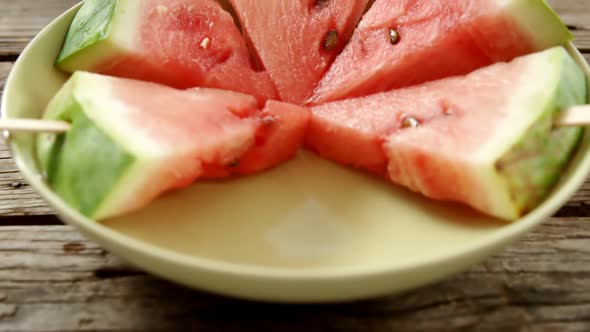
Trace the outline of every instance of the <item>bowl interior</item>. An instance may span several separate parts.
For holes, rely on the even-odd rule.
[[[19,168],[31,184],[56,210],[62,218],[99,242],[104,244],[116,242],[112,248],[125,258],[127,249],[134,251],[135,255],[157,253],[161,259],[173,262],[182,257],[182,264],[193,269],[228,269],[235,273],[245,272],[312,278],[318,274],[342,277],[349,273],[392,272],[455,259],[503,245],[550,216],[581,186],[590,168],[590,138],[586,135],[577,155],[552,196],[539,208],[521,220],[508,224],[479,214],[459,205],[434,202],[370,177],[320,159],[303,150],[293,161],[263,174],[227,181],[198,183],[185,190],[166,195],[141,211],[100,224],[81,216],[64,205],[41,180],[33,155],[32,134],[12,134],[9,141]],[[73,9],[53,23],[34,40],[21,56],[10,75],[3,100],[2,116],[13,118],[38,118],[47,103],[68,77],[52,66],[73,13]],[[582,64],[588,65],[570,44],[570,50]]]

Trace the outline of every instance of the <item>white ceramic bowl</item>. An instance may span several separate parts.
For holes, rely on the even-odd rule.
[[[354,300],[399,292],[427,284],[463,270],[495,253],[554,214],[582,185],[590,169],[590,137],[586,136],[570,168],[556,190],[544,204],[522,219],[510,224],[487,218],[456,205],[433,202],[404,190],[317,158],[304,152],[293,161],[265,174],[219,183],[199,183],[183,191],[165,196],[138,213],[102,223],[87,219],[68,207],[42,181],[32,153],[33,142],[31,134],[12,134],[8,142],[18,167],[32,186],[55,210],[61,219],[110,251],[139,267],[156,275],[194,288],[242,298],[287,302],[324,302]],[[78,5],[54,21],[35,38],[19,58],[8,78],[2,102],[2,118],[38,118],[46,104],[67,78],[52,66]],[[571,44],[569,49],[588,70],[586,62]]]

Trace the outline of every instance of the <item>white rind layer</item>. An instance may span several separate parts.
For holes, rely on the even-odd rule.
[[[82,107],[86,115],[92,120],[95,125],[110,136],[125,149],[135,156],[141,156],[147,158],[160,158],[169,151],[169,147],[155,137],[149,135],[145,132],[137,129],[136,124],[129,122],[129,119],[137,118],[142,115],[137,115],[145,112],[125,103],[115,96],[109,77],[86,72],[75,72],[76,80],[76,88],[74,92],[75,98]],[[104,112],[105,108],[109,112]]]
[[[106,133],[126,150],[129,154],[134,156],[135,160],[118,184],[97,209],[93,217],[98,220],[108,218],[113,211],[122,212],[131,211],[140,203],[136,201],[136,193],[140,192],[147,196],[144,188],[147,188],[147,182],[158,178],[160,170],[169,162],[163,156],[167,150],[158,140],[143,134],[143,132],[135,130],[131,124],[126,121],[130,112],[138,112],[130,106],[123,103],[112,95],[112,87],[107,78],[99,75],[83,72],[76,72],[76,87],[74,91],[75,98],[82,107],[87,117],[102,131]],[[106,108],[110,112],[101,112]]]
[[[473,156],[474,171],[483,187],[483,191],[488,196],[491,209],[503,213],[503,218],[510,220],[518,219],[520,212],[515,205],[510,196],[509,184],[499,173],[496,168],[496,163],[502,156],[506,155],[515,144],[523,139],[528,131],[542,116],[555,107],[555,98],[561,79],[562,70],[568,55],[564,48],[559,47],[550,49],[539,53],[515,60],[525,62],[530,69],[524,71],[521,80],[520,89],[514,91],[513,97],[508,100],[506,107],[508,116],[497,127],[495,136],[489,139],[487,144],[480,149],[478,153]],[[542,72],[538,68],[543,68]]]
[[[521,26],[524,31],[527,31],[529,36],[537,50],[542,50],[547,48],[556,46],[556,41],[561,41],[565,43],[572,40],[573,36],[569,30],[559,17],[544,0],[493,0],[507,13],[513,17],[515,22]]]
[[[112,212],[122,213],[133,210],[148,200],[156,196],[166,183],[178,178],[171,175],[166,179],[166,171],[172,165],[182,165],[184,171],[189,170],[198,174],[201,168],[201,163],[196,159],[191,161],[190,154],[194,144],[190,142],[183,146],[165,144],[156,137],[148,135],[146,131],[139,130],[135,124],[127,120],[139,117],[130,113],[142,113],[113,95],[113,89],[108,77],[85,72],[76,72],[75,79],[74,96],[84,111],[87,117],[102,131],[106,133],[134,158],[134,161],[113,190],[96,211],[93,217],[98,220],[109,217]],[[141,200],[138,200],[137,193],[141,193]],[[105,108],[110,111],[104,113]]]

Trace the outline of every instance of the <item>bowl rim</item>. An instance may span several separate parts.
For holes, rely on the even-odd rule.
[[[154,245],[125,235],[95,221],[89,219],[70,208],[42,182],[37,173],[27,165],[23,157],[23,153],[17,143],[7,138],[6,144],[19,171],[46,203],[55,210],[58,217],[66,224],[71,226],[117,255],[121,252],[114,247],[124,247],[132,252],[157,260],[211,273],[261,279],[296,280],[304,281],[350,279],[355,278],[360,279],[382,275],[389,275],[427,267],[433,267],[470,257],[475,252],[482,252],[509,245],[513,241],[547,220],[573,196],[585,182],[590,172],[590,153],[580,156],[585,151],[577,150],[575,158],[581,158],[576,169],[572,170],[565,184],[555,192],[539,207],[524,217],[508,224],[477,242],[447,254],[432,255],[400,264],[393,261],[391,265],[381,265],[377,267],[347,267],[313,268],[305,269],[268,267],[249,264],[228,262],[186,254]],[[32,39],[21,53],[7,77],[0,107],[0,118],[4,119],[9,118],[8,101],[14,93],[14,80],[24,60],[32,51],[33,46],[52,32],[56,25],[74,14],[84,2],[80,2],[60,15],[47,25]],[[580,62],[580,58],[590,79],[590,67],[578,49],[570,42],[564,47]],[[590,140],[586,129],[583,140]]]

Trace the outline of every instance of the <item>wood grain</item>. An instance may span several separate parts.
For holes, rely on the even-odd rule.
[[[14,59],[26,45],[40,30],[63,12],[78,2],[77,0],[0,0],[0,7],[2,11],[0,17],[0,59]],[[577,39],[576,43],[579,48],[590,51],[590,21],[589,0],[549,0],[548,2],[560,15],[566,24],[571,27]]]
[[[558,13],[564,22],[575,30],[590,30],[590,0],[546,0],[549,5]]]
[[[76,0],[0,0],[0,6],[1,10],[0,19],[0,56],[5,58],[16,57],[35,35],[44,27],[63,12],[80,1]]]
[[[45,202],[26,182],[16,167],[8,150],[3,141],[0,145],[0,216],[21,216],[42,215],[53,214],[53,211]],[[3,221],[0,221],[0,225],[2,225]]]
[[[284,331],[395,331],[589,331],[590,324],[590,218],[555,218],[528,234],[515,246],[460,275],[440,283],[403,295],[340,305],[296,306],[255,303],[233,300],[187,290],[133,269],[66,226],[36,227],[0,227],[0,330],[5,331],[148,331],[224,330],[257,331],[269,329]]]

